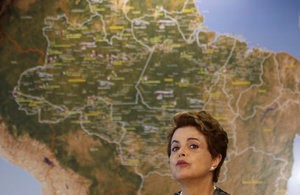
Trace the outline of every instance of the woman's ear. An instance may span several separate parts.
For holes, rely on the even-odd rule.
[[[211,171],[215,170],[218,166],[222,159],[222,155],[220,154],[217,155],[217,156],[212,159],[212,164],[210,170]]]

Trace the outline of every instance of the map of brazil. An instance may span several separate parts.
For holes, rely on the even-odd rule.
[[[207,110],[219,121],[227,132],[229,137],[229,146],[228,155],[223,166],[218,185],[232,194],[285,194],[293,163],[293,140],[296,134],[300,134],[300,60],[288,53],[267,51],[261,48],[249,48],[248,43],[236,37],[217,33],[203,25],[205,19],[193,0],[145,0],[57,0],[47,1],[18,1],[12,7],[9,1],[3,1],[1,8],[0,51],[1,58],[0,71],[0,152],[5,158],[29,171],[41,182],[43,194],[172,194],[180,188],[171,178],[166,150],[167,136],[172,115],[178,111],[191,110]]]

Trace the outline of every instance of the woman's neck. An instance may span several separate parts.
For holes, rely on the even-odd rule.
[[[213,195],[214,189],[214,185],[211,179],[211,178],[203,180],[197,179],[192,179],[186,180],[181,182],[182,186],[182,195]]]

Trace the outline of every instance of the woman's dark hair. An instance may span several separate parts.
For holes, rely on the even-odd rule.
[[[171,154],[171,143],[173,135],[178,128],[187,126],[191,126],[195,127],[198,131],[204,135],[208,146],[208,150],[213,158],[214,158],[221,154],[222,158],[219,164],[213,173],[213,182],[217,182],[219,175],[221,167],[226,157],[227,151],[228,139],[227,134],[216,119],[213,118],[210,114],[205,111],[198,112],[181,112],[174,115],[173,120],[173,124],[170,132],[168,136],[168,146],[167,151],[169,158]]]

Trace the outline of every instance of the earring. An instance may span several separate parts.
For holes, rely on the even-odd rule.
[[[215,168],[213,165],[210,169],[210,171],[213,171]]]

